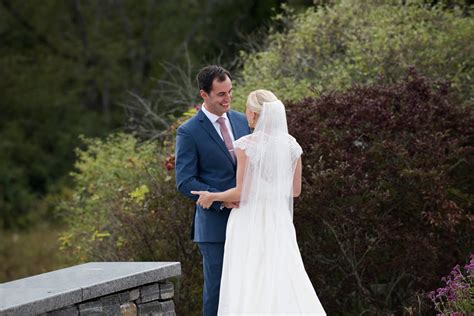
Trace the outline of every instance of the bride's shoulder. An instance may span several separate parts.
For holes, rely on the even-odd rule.
[[[288,137],[291,144],[295,144],[299,145],[299,144],[296,139],[296,138],[289,134],[288,133]]]
[[[238,148],[245,149],[250,145],[251,145],[255,142],[254,138],[252,134],[250,134],[245,136],[244,136],[234,141],[233,145]]]
[[[291,142],[296,142],[295,136],[294,138],[292,135],[288,134],[288,137]]]
[[[302,148],[295,138],[292,135],[288,134],[290,146],[292,153],[296,156],[298,156],[302,154]]]

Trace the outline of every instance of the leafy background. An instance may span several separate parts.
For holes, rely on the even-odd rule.
[[[176,192],[174,182],[174,130],[195,112],[194,105],[200,102],[193,78],[202,65],[218,63],[233,71],[235,92],[233,107],[243,111],[247,93],[256,88],[272,89],[287,105],[289,129],[304,147],[304,194],[296,201],[295,224],[306,268],[324,306],[331,315],[368,314],[425,315],[433,312],[425,293],[434,289],[455,263],[463,264],[474,248],[472,238],[473,171],[472,128],[474,30],[471,1],[229,1],[108,1],[94,2],[78,1],[18,2],[0,0],[0,108],[0,282],[94,260],[136,260],[181,261],[184,275],[176,281],[178,313],[188,315],[200,314],[202,276],[199,252],[189,239],[192,204]]]

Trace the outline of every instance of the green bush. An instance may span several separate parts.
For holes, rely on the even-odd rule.
[[[267,41],[259,51],[241,53],[243,68],[241,75],[242,83],[237,86],[234,103],[240,109],[246,104],[244,99],[249,92],[257,88],[264,88],[274,91],[280,98],[288,100],[298,100],[307,96],[314,96],[316,91],[323,88],[340,90],[350,87],[353,83],[366,84],[374,82],[381,75],[389,82],[395,82],[403,76],[405,69],[412,64],[422,73],[432,78],[444,78],[452,81],[452,88],[461,94],[464,100],[473,98],[473,86],[474,70],[472,57],[474,53],[474,18],[465,17],[461,9],[446,10],[439,6],[433,7],[421,4],[417,1],[408,1],[404,6],[394,1],[366,1],[342,0],[331,6],[321,6],[308,9],[305,13],[295,14],[289,9],[287,15],[278,15],[276,20],[284,25],[284,31],[270,30]]]
[[[166,168],[173,164],[172,157],[167,156],[167,147],[151,143],[137,144],[135,137],[124,134],[116,134],[103,141],[96,139],[84,139],[87,148],[77,151],[78,159],[75,165],[77,170],[72,175],[75,183],[74,192],[69,200],[60,207],[69,228],[61,237],[62,247],[80,261],[178,261],[182,263],[183,276],[178,283],[177,304],[179,314],[191,315],[200,308],[202,280],[199,253],[189,238],[193,205],[176,191],[173,171]]]
[[[457,95],[448,93],[447,85],[432,82],[411,70],[406,78],[395,84],[374,84],[366,86],[355,86],[346,92],[327,92],[316,98],[309,98],[287,106],[290,133],[303,145],[303,193],[296,202],[294,219],[299,243],[307,271],[329,315],[401,315],[409,309],[422,313],[416,302],[417,294],[433,289],[454,264],[464,259],[474,247],[472,231],[474,197],[472,187],[474,182],[473,129],[474,112],[472,107],[459,105]]]

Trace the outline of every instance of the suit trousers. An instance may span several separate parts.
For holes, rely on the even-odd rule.
[[[196,242],[202,255],[203,261],[204,284],[203,291],[203,316],[216,316],[218,311],[219,296],[223,263],[224,247],[224,242]]]

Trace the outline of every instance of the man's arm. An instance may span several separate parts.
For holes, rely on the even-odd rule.
[[[195,202],[199,197],[190,193],[192,190],[199,191],[220,192],[218,190],[205,183],[198,180],[198,155],[195,141],[190,133],[181,127],[177,129],[176,144],[176,151],[175,155],[176,159],[176,182],[178,191]],[[221,206],[221,202],[214,202],[211,207],[215,210],[220,210]]]

